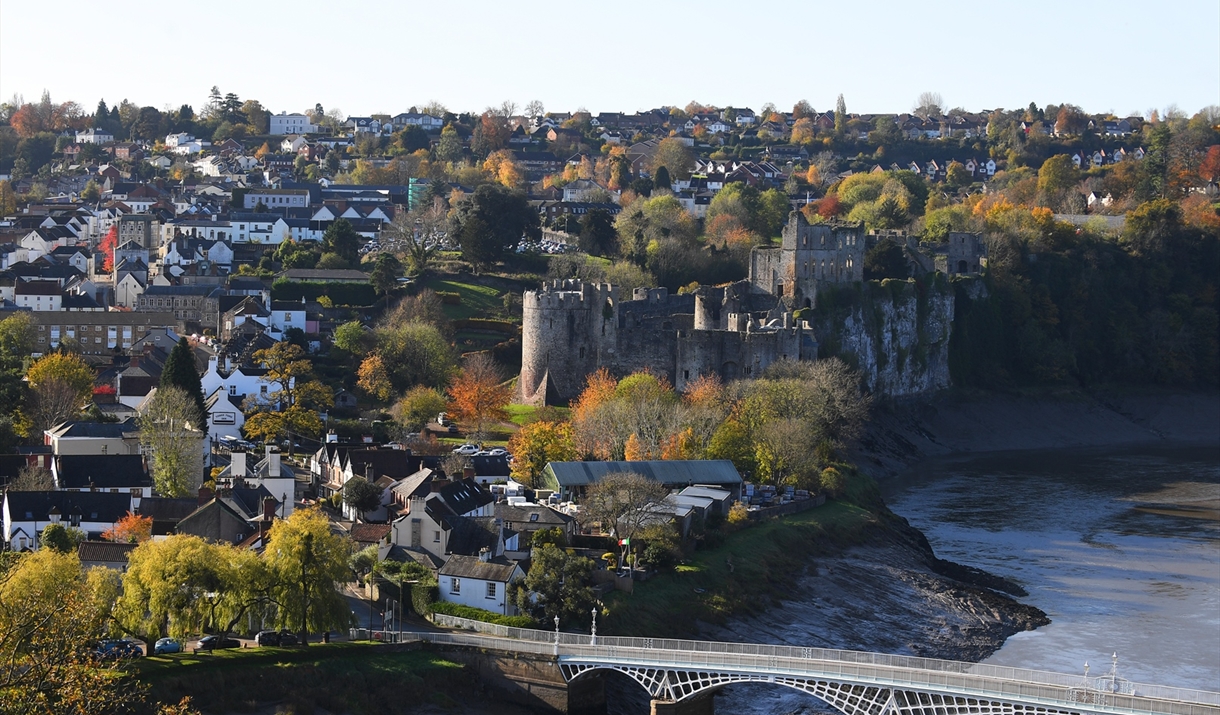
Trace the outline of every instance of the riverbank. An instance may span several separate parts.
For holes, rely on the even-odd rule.
[[[1212,445],[1220,443],[1220,393],[1146,388],[1101,388],[1089,391],[1065,388],[1002,393],[949,390],[930,396],[880,403],[875,409],[863,439],[851,454],[853,462],[879,480],[897,475],[921,461],[942,457],[1018,451],[1163,445],[1167,446]]]

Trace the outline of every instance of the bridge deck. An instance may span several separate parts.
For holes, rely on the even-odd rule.
[[[477,629],[483,633],[417,633],[426,641],[538,654],[556,654],[561,664],[587,668],[650,668],[669,671],[713,671],[748,676],[753,680],[792,677],[977,698],[991,698],[1079,712],[1140,713],[1159,715],[1220,715],[1220,693],[1093,678],[1035,670],[906,656],[828,649],[739,643],[615,637],[598,637],[594,646],[589,635],[561,634],[546,631],[508,628],[465,619],[437,618],[444,625]],[[1082,693],[1090,694],[1090,701],[1083,700]]]

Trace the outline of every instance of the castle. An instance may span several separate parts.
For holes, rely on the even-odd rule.
[[[703,374],[715,374],[725,381],[759,374],[778,359],[816,360],[818,345],[809,323],[794,316],[795,310],[816,308],[817,289],[824,285],[863,281],[864,253],[880,240],[892,240],[902,245],[915,274],[939,269],[945,272],[977,272],[986,259],[976,234],[952,234],[960,243],[929,253],[904,234],[865,234],[861,224],[841,223],[809,224],[801,213],[793,211],[783,231],[780,247],[756,247],[751,253],[748,279],[721,286],[700,286],[693,293],[670,295],[666,288],[635,289],[630,299],[620,299],[616,286],[571,280],[555,280],[538,290],[523,293],[523,353],[517,399],[526,404],[559,404],[575,398],[583,389],[587,375],[603,367],[619,377],[644,368],[665,376],[678,391]]]

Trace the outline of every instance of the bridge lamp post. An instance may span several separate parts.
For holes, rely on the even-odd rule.
[[[597,644],[596,618],[598,609],[593,606],[592,611],[591,645],[596,646]]]
[[[560,618],[557,614],[554,618],[555,628],[555,637],[553,651],[554,655],[558,657],[559,645],[559,640],[560,636],[559,631]]]

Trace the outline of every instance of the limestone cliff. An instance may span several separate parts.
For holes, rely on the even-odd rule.
[[[819,293],[817,307],[812,311],[820,357],[838,356],[859,369],[866,387],[876,395],[896,397],[930,392],[950,386],[949,347],[954,315],[954,291],[947,278],[939,273],[917,279],[859,283],[831,288]]]

